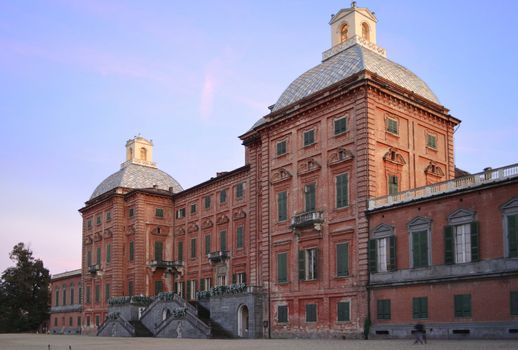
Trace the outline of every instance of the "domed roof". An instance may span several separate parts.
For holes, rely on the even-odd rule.
[[[90,200],[117,187],[121,187],[137,189],[152,188],[156,185],[159,189],[168,190],[172,186],[174,194],[183,190],[183,189],[179,183],[172,177],[166,173],[154,167],[130,163],[125,165],[120,170],[108,177],[97,186],[90,198]]]
[[[324,89],[329,86],[364,70],[367,70],[380,76],[435,103],[439,103],[438,99],[425,82],[409,70],[402,66],[360,45],[356,44],[351,46],[326,60],[317,66],[307,71],[292,82],[279,98],[271,111],[274,112],[281,109],[314,93]]]

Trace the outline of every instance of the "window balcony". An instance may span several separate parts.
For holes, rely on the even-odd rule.
[[[310,211],[294,215],[291,220],[291,224],[290,226],[293,230],[306,227],[313,226],[317,231],[321,231],[321,225],[324,220],[324,216],[322,211]]]
[[[208,254],[208,258],[211,263],[215,263],[224,261],[230,258],[229,252],[224,250],[219,250],[221,251],[212,252]]]
[[[149,267],[154,271],[158,269],[163,269],[169,272],[173,271],[177,271],[184,266],[184,262],[180,260],[172,261],[158,260],[154,260],[149,263]]]
[[[88,268],[88,272],[92,274],[94,274],[98,273],[101,269],[101,265],[99,264],[93,264],[95,265],[90,265]]]

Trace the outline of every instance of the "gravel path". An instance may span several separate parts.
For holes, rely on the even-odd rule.
[[[135,338],[109,338],[82,336],[20,334],[0,334],[0,350],[48,350],[49,344],[51,350],[69,350],[69,346],[74,350],[93,350],[97,349],[118,350],[201,350],[208,349],[215,350],[219,349],[230,350],[307,350],[368,350],[389,349],[399,350],[424,348],[422,349],[453,350],[518,349],[518,341],[508,340],[433,340],[425,345],[413,345],[413,340],[372,340],[366,341],[344,340],[306,340],[302,339],[286,340],[207,340],[185,339]]]

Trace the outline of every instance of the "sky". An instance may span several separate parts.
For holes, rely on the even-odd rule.
[[[244,149],[238,137],[264,115],[292,80],[321,61],[321,53],[330,47],[329,17],[351,3],[343,0],[283,0],[161,1],[101,0],[5,1],[0,2],[0,129],[4,144],[0,149],[0,272],[12,265],[8,255],[15,243],[24,242],[53,274],[80,268],[81,244],[81,217],[78,211],[100,182],[119,168],[125,157],[125,141],[139,134],[154,141],[154,162],[188,188],[208,179],[220,171],[231,170],[244,165]],[[518,90],[514,84],[518,75],[518,27],[515,22],[518,0],[444,0],[426,1],[404,0],[359,0],[357,6],[370,8],[377,15],[377,44],[386,49],[388,58],[410,69],[427,83],[453,116],[463,121],[455,134],[455,158],[457,167],[476,173],[488,166],[495,168],[518,162],[518,119],[515,104],[518,100]]]

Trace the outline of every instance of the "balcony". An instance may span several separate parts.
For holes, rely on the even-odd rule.
[[[149,263],[149,267],[154,271],[158,269],[163,269],[167,271],[167,272],[178,271],[178,269],[182,268],[184,265],[183,261],[179,260],[174,261],[154,260]]]
[[[94,274],[98,273],[101,269],[101,265],[99,264],[96,264],[88,266],[88,272],[92,274]]]
[[[310,211],[299,214],[294,215],[292,218],[290,227],[294,230],[307,227],[312,226],[318,231],[322,230],[321,229],[321,225],[324,220],[323,211]]]
[[[224,261],[230,258],[229,252],[224,250],[219,250],[221,251],[212,252],[208,254],[208,258],[211,263],[223,262]]]

